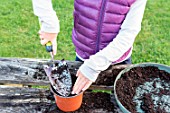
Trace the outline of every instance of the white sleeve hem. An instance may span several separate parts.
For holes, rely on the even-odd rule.
[[[84,64],[79,68],[79,69],[84,76],[93,82],[95,82],[100,72],[94,70],[90,68]]]

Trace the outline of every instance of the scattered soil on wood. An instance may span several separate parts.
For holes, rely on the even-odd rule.
[[[116,92],[119,100],[126,109],[133,113],[138,113],[136,112],[145,113],[169,113],[170,111],[170,75],[169,73],[159,69],[156,67],[152,66],[149,66],[145,67],[135,67],[128,71],[123,74],[122,75],[120,79],[118,79],[116,86]]]
[[[120,71],[124,70],[122,69],[109,69],[112,67],[110,66],[107,70],[100,73],[95,83],[92,84],[96,85],[100,85],[113,86],[114,84],[114,82],[116,78]]]

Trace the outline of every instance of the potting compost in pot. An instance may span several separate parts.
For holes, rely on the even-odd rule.
[[[170,73],[167,72],[163,70],[160,70],[158,67],[154,66],[148,66],[142,67],[138,66],[140,67],[134,67],[132,68],[128,71],[122,74],[120,78],[117,80],[116,87],[116,92],[118,99],[121,103],[129,112],[136,113],[170,113]]]

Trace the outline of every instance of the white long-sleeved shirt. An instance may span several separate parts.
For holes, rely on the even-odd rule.
[[[52,4],[52,0],[32,0],[34,14],[37,16],[38,16],[39,21],[41,25],[41,26],[40,30],[44,32],[53,33],[58,33],[60,30],[59,21],[55,11],[53,8]]]
[[[80,70],[83,74],[86,77],[90,80],[94,82],[97,78],[100,72],[108,68],[112,63],[112,62],[116,61],[126,52],[131,48],[133,47],[134,40],[141,29],[141,25],[147,0],[136,0],[136,1],[131,7],[124,21],[118,34],[114,40],[106,47],[105,48],[94,55],[90,56],[90,58],[84,61],[84,63],[80,68]],[[40,19],[41,21],[46,23],[48,25],[55,25],[50,23],[55,22],[53,21],[49,21],[47,20],[52,20],[54,19],[54,14],[52,12],[55,10],[52,10],[51,0],[38,0],[33,0],[34,12]],[[125,60],[130,57],[132,53],[132,48],[131,50],[127,56],[126,58],[122,59],[122,61]],[[48,31],[48,27],[44,27],[43,31],[44,30]],[[52,17],[49,12],[50,10],[53,15]],[[77,55],[78,57],[83,60],[78,54]],[[49,31],[51,30],[52,31],[51,27]],[[38,3],[37,1],[38,1],[40,2]],[[47,7],[48,5],[48,9]]]

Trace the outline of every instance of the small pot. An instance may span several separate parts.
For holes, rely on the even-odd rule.
[[[50,87],[52,94],[53,92],[56,104],[60,110],[64,111],[65,112],[71,112],[79,109],[82,103],[83,96],[83,92],[82,92],[77,95],[66,97],[61,96],[55,92],[54,88],[52,86]]]

